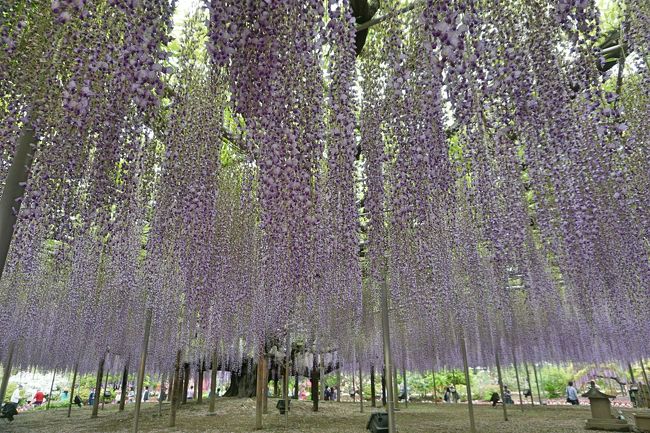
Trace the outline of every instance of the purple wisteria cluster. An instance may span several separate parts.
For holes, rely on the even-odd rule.
[[[173,3],[165,0],[63,1],[34,2],[23,0],[0,12],[0,184],[4,184],[20,139],[31,127],[35,132],[32,160],[8,262],[0,284],[0,321],[13,331],[0,344],[0,356],[17,343],[17,364],[91,371],[107,353],[110,371],[136,364],[147,310],[153,313],[149,371],[169,372],[179,349],[188,363],[208,362],[216,351],[221,366],[235,370],[253,364],[246,360],[273,347],[278,354],[287,335],[305,349],[299,364],[310,370],[316,352],[334,352],[339,363],[381,368],[380,287],[388,285],[395,364],[413,369],[461,365],[459,342],[466,342],[471,365],[492,365],[497,349],[503,362],[631,360],[648,354],[644,346],[650,332],[645,316],[650,306],[649,223],[648,67],[640,62],[626,73],[619,89],[597,70],[599,13],[592,1],[430,1],[371,28],[363,53],[355,57],[355,22],[349,0],[206,0],[205,9],[187,17],[178,42],[171,38]],[[647,56],[647,10],[642,4],[625,16],[628,44]],[[400,2],[384,2],[385,14]]]

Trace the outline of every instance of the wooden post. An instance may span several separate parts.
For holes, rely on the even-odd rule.
[[[143,394],[144,379],[146,368],[146,364],[152,317],[152,310],[148,309],[146,314],[145,323],[144,335],[138,372],[137,385],[137,391],[135,403],[134,421],[133,428],[134,433],[138,433],[140,411]]]
[[[174,389],[170,392],[171,400],[171,407],[170,414],[169,427],[174,427],[176,420],[176,414],[178,398],[178,388],[180,388],[180,372],[181,352],[180,348],[177,352],[174,373],[173,381]]]
[[[468,406],[470,422],[470,429],[471,433],[476,433],[475,421],[474,417],[473,404],[472,400],[470,379],[468,363],[467,357],[467,353],[465,341],[464,332],[461,338],[461,351],[463,359],[464,370],[467,390],[467,394]]]
[[[21,206],[26,184],[33,159],[33,147],[36,142],[35,132],[31,126],[24,125],[20,136],[18,139],[13,160],[5,178],[4,187],[0,201],[0,278],[1,280],[13,236],[17,217]],[[0,388],[0,397],[4,398],[6,392],[6,388]]]
[[[268,414],[268,387],[269,377],[268,373],[269,371],[270,359],[265,358],[265,362],[263,374],[263,414]]]
[[[198,381],[196,388],[196,398],[197,404],[202,404],[203,384],[203,378],[204,362],[200,360],[199,362]]]
[[[505,399],[504,387],[501,369],[499,355],[499,349],[497,345],[495,345],[495,358],[498,376],[498,380],[500,389],[503,411],[504,421],[508,421],[507,410]]]
[[[340,365],[339,368],[337,370],[337,386],[336,390],[337,390],[336,394],[337,398],[336,399],[337,403],[340,403],[341,401],[341,374]]]
[[[216,407],[216,393],[217,371],[217,353],[215,349],[212,354],[211,378],[210,391],[209,413],[211,414],[215,413]]]
[[[124,367],[121,385],[121,392],[119,406],[119,411],[123,411],[124,409],[128,391],[127,386],[128,388],[128,372],[129,362],[128,360]]]
[[[15,341],[12,341],[9,345],[8,353],[7,358],[4,364],[3,375],[2,381],[0,387],[0,403],[1,405],[4,401],[5,396],[8,385],[8,383],[11,373],[13,359],[13,355],[15,346]]]
[[[519,374],[518,371],[516,354],[514,346],[511,346],[512,350],[513,360],[513,364],[515,371],[516,378],[517,384],[517,389],[520,403],[520,407],[523,412],[524,408],[521,391]]]
[[[50,391],[48,395],[48,399],[47,403],[46,410],[49,410],[51,399],[52,401],[52,397],[53,387],[54,383],[56,374],[56,370],[54,370],[51,384]]]
[[[394,409],[395,398],[394,398],[392,382],[392,365],[389,316],[388,293],[388,277],[387,264],[384,264],[383,277],[381,292],[382,332],[382,338],[384,358],[385,378],[386,382],[387,400],[388,428],[388,433],[397,433],[395,418]]]
[[[294,399],[298,400],[299,399],[298,394],[299,396],[299,375],[297,371],[296,372],[294,380]]]
[[[542,403],[540,387],[537,370],[535,363],[533,361],[533,369],[535,377],[537,390],[538,392],[538,396],[539,404],[542,405]]]
[[[360,409],[360,413],[364,413],[363,391],[363,386],[362,369],[361,362],[359,362],[359,389]]]
[[[528,366],[526,362],[524,362],[525,371],[526,373],[527,379],[530,395],[531,402],[531,406],[534,406],[534,399],[532,391],[532,383],[530,379],[529,369]]]
[[[263,383],[264,379],[265,359],[263,354],[261,354],[258,359],[257,371],[256,380],[256,420],[255,429],[259,430],[263,428],[262,423],[263,401],[263,392],[264,388]]]
[[[75,363],[73,377],[72,385],[69,397],[68,412],[67,417],[69,418],[71,414],[71,407],[73,402],[74,394],[74,390],[76,383],[77,374],[78,368],[78,363],[79,362]]]
[[[99,406],[99,401],[101,394],[101,390],[103,374],[104,363],[105,363],[106,352],[105,351],[100,360],[97,373],[95,387],[95,398],[93,404],[92,412],[91,414],[91,418],[97,418],[98,414]]]

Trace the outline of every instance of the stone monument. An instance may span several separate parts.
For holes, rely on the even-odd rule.
[[[646,412],[647,413],[633,413],[637,430],[644,433],[650,433],[650,413]]]
[[[627,432],[630,431],[630,427],[625,420],[618,419],[611,414],[611,404],[610,400],[616,397],[612,396],[603,393],[597,389],[592,382],[592,387],[585,393],[581,397],[588,397],[590,402],[592,418],[586,421],[586,429],[593,430],[601,430]]]

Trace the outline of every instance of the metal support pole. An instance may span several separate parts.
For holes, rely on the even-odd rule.
[[[268,387],[269,377],[268,375],[270,362],[270,358],[265,358],[265,362],[263,374],[263,414],[268,414]]]
[[[530,394],[531,402],[531,406],[534,406],[534,399],[532,389],[532,383],[530,379],[529,369],[527,364],[528,363],[524,362],[524,365],[527,378],[528,386],[529,387],[528,390]]]
[[[323,357],[320,354],[318,355],[319,359],[319,378],[320,384],[319,382],[320,387],[319,389],[320,401],[324,401],[325,399],[325,389],[324,382],[325,384],[324,375]]]
[[[9,380],[11,373],[13,359],[13,355],[15,346],[15,341],[12,341],[9,345],[8,354],[4,364],[4,368],[2,381],[0,387],[0,403],[1,405],[4,401]]]
[[[67,416],[69,418],[71,414],[71,409],[73,401],[74,395],[74,391],[76,383],[78,367],[78,363],[75,363],[73,376],[72,385],[69,397],[68,411]]]
[[[522,397],[519,374],[517,364],[516,352],[514,346],[511,346],[512,350],[513,360],[513,364],[515,371],[516,378],[517,384],[517,388],[520,404],[520,408],[523,412],[524,408]]]
[[[199,362],[198,379],[196,385],[196,400],[197,404],[202,404],[203,400],[203,377],[204,365],[204,361],[200,359]]]
[[[356,403],[356,389],[357,391],[356,384],[356,378],[354,371],[354,367],[352,370],[352,398],[354,403]]]
[[[388,300],[388,282],[387,269],[384,269],[384,273],[381,290],[382,329],[383,339],[383,346],[384,362],[386,386],[387,409],[388,419],[388,433],[397,433],[394,409],[394,397],[393,388],[391,348],[389,323]]]
[[[121,386],[121,392],[119,406],[119,411],[123,411],[124,409],[128,391],[128,372],[129,362],[128,360],[124,367]]]
[[[535,363],[533,363],[533,369],[536,382],[536,385],[538,393],[538,400],[540,405],[544,404],[542,403],[540,387],[537,370]]]
[[[438,402],[437,397],[436,382],[434,366],[432,364],[432,371],[431,369],[433,381],[433,394],[434,404],[437,404]]]
[[[158,413],[160,417],[162,414],[162,409],[163,395],[168,395],[169,390],[166,387],[167,372],[166,372],[162,374],[162,375],[160,387],[160,391],[158,399]]]
[[[210,391],[209,413],[211,414],[215,413],[216,407],[216,392],[217,370],[217,354],[216,349],[212,354],[211,378]]]
[[[473,404],[472,400],[470,379],[466,347],[464,333],[463,331],[463,335],[461,338],[461,351],[463,359],[464,370],[467,390],[467,394],[468,406],[470,422],[470,429],[471,433],[476,433],[475,421],[474,417]]]
[[[336,396],[337,396],[336,400],[339,404],[341,400],[341,373],[340,366],[337,371],[337,391]]]
[[[283,380],[283,392],[285,412],[285,427],[289,428],[288,427],[289,400],[288,392],[289,384],[290,364],[291,348],[289,331],[287,326],[286,346],[285,363],[285,370]]]
[[[644,389],[650,391],[650,384],[648,381],[648,377],[644,363],[643,358],[640,358],[640,363],[642,370],[642,374],[644,378],[645,385]],[[644,392],[645,407],[650,407],[650,393],[645,391]]]
[[[498,376],[498,379],[500,390],[502,402],[503,410],[504,421],[508,421],[507,410],[505,398],[504,387],[501,369],[500,362],[499,354],[499,350],[498,346],[495,346],[495,358]]]
[[[395,400],[394,402],[395,408],[399,408],[399,399],[398,378],[396,365],[393,365],[393,378],[394,396]]]
[[[371,407],[376,407],[376,400],[375,379],[375,370],[374,365],[371,365],[370,374],[370,389]]]
[[[48,395],[48,399],[47,403],[46,410],[49,410],[51,399],[52,401],[52,397],[53,387],[56,375],[56,370],[54,370],[52,379],[51,384],[50,390]]]
[[[407,386],[406,369],[405,364],[405,360],[402,368],[403,384],[404,393],[405,401],[405,407],[408,408],[408,401]]]
[[[190,377],[190,367],[189,362],[184,365],[183,373],[182,392],[181,398],[182,404],[186,404],[187,402]]]
[[[143,388],[146,365],[147,353],[151,327],[152,315],[152,310],[148,309],[146,314],[145,323],[144,336],[138,373],[137,386],[137,392],[135,404],[133,431],[134,433],[138,433],[140,411],[143,394]]]
[[[255,429],[260,430],[263,428],[262,423],[263,401],[263,393],[264,387],[263,387],[265,363],[265,359],[263,354],[261,354],[258,359],[257,371],[256,378],[256,420]]]
[[[182,388],[182,384],[180,382],[180,372],[181,352],[180,348],[177,352],[176,357],[173,380],[174,386],[170,393],[171,399],[171,405],[170,414],[169,427],[174,427],[176,420],[176,414],[178,398],[178,388]]]
[[[98,369],[96,379],[95,394],[95,398],[93,402],[93,406],[91,416],[91,418],[97,418],[98,414],[99,406],[99,400],[101,393],[101,391],[103,372],[106,355],[106,352],[104,352],[98,366]]]
[[[362,370],[361,362],[359,362],[359,389],[360,409],[360,413],[364,413],[363,391],[363,387]]]
[[[104,409],[105,401],[105,399],[104,394],[107,388],[107,384],[108,380],[109,371],[107,368],[105,376],[103,391],[101,393],[101,400],[102,410]]]

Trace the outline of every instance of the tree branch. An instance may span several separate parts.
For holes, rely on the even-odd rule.
[[[356,32],[363,30],[387,20],[395,17],[404,13],[412,10],[421,5],[425,4],[425,0],[418,0],[407,6],[401,9],[396,10],[385,15],[358,25],[356,28]]]

